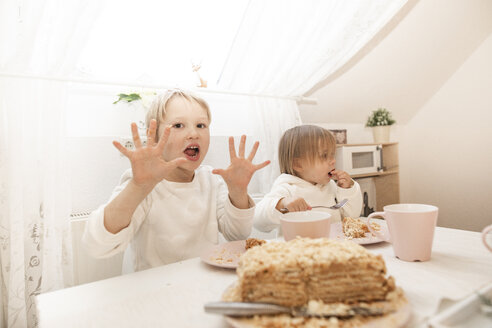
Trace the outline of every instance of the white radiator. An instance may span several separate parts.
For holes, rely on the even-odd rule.
[[[73,213],[70,215],[72,235],[74,275],[74,284],[77,285],[108,278],[120,275],[122,273],[123,253],[104,259],[95,259],[88,254],[82,244],[81,240],[90,212],[80,212],[78,213]]]

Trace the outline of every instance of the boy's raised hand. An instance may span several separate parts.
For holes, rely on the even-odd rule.
[[[240,208],[248,208],[243,206],[238,206],[238,204],[243,204],[245,199],[247,200],[247,187],[254,173],[258,170],[262,169],[270,163],[268,160],[260,164],[254,164],[252,163],[260,143],[256,141],[248,157],[245,157],[245,151],[246,135],[241,136],[238,154],[236,156],[236,152],[233,137],[229,137],[229,150],[231,163],[227,169],[215,169],[211,172],[222,176],[228,187],[229,191],[229,196],[234,205]]]
[[[151,189],[164,178],[168,174],[178,166],[186,162],[186,158],[177,158],[168,162],[163,159],[163,150],[170,134],[170,128],[166,127],[163,134],[158,143],[155,142],[156,130],[156,120],[151,120],[149,128],[147,132],[147,145],[143,146],[139,136],[137,127],[135,123],[131,124],[132,135],[135,147],[135,150],[129,150],[124,147],[117,141],[113,141],[113,145],[125,156],[130,160],[133,174],[133,180],[135,184],[141,187]]]

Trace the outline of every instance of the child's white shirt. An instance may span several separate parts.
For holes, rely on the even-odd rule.
[[[211,173],[212,168],[207,166],[200,166],[196,171],[192,182],[186,183],[171,182],[164,180],[157,184],[150,194],[137,207],[131,219],[129,226],[114,234],[108,232],[104,226],[104,209],[107,204],[101,206],[90,215],[83,237],[83,241],[89,253],[94,256],[100,258],[109,257],[125,250],[131,242],[135,256],[134,270],[141,270],[198,256],[205,248],[218,243],[219,231],[228,240],[237,240],[246,239],[251,231],[255,209],[253,200],[249,198],[250,209],[239,209],[234,206],[229,199],[227,186],[221,177]],[[110,201],[120,193],[132,178],[131,168],[123,174],[119,186],[115,188]]]
[[[302,197],[311,206],[321,205],[324,206],[331,206],[335,204],[343,199],[348,199],[347,203],[342,209],[336,210],[317,208],[316,211],[324,211],[329,212],[332,216],[332,222],[336,222],[341,220],[341,211],[344,216],[359,217],[362,209],[362,197],[359,184],[355,181],[353,186],[349,188],[340,188],[332,179],[329,183],[322,185],[315,185],[298,177],[288,174],[281,174],[275,181],[270,192],[257,204],[254,216],[254,227],[261,231],[268,232],[279,227],[282,214],[275,208],[280,199],[286,197]]]

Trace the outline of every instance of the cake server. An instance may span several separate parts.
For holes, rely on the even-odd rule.
[[[293,308],[267,303],[228,302],[220,301],[222,302],[213,302],[205,304],[204,307],[205,312],[230,316],[247,316],[271,314],[290,314],[294,316],[330,317],[347,318],[357,315],[366,316],[373,316],[382,315],[393,311],[388,310],[388,309],[346,305],[342,304],[338,310],[331,310],[320,312],[309,312],[307,308]]]

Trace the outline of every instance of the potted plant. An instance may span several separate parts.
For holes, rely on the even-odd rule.
[[[389,142],[390,126],[397,122],[391,117],[391,113],[387,109],[383,108],[379,108],[376,110],[372,111],[371,115],[367,118],[366,126],[372,128],[373,136],[375,143],[382,143]]]

